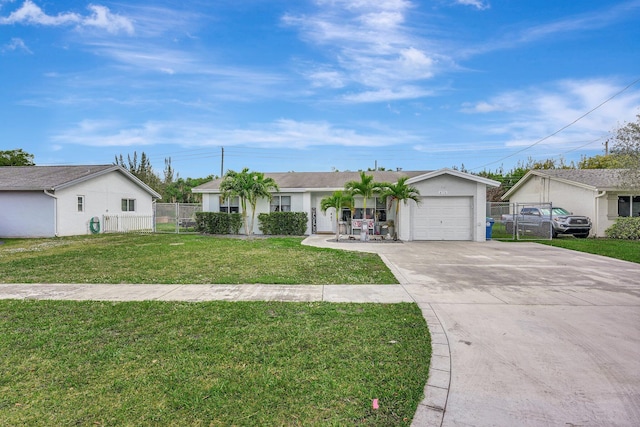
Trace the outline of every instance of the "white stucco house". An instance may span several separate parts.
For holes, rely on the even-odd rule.
[[[450,169],[441,169],[434,171],[372,171],[366,173],[374,176],[374,181],[395,183],[400,177],[409,176],[407,183],[416,187],[420,191],[421,204],[410,201],[407,205],[401,203],[399,218],[394,218],[395,208],[389,209],[385,201],[378,198],[367,200],[367,213],[363,212],[363,197],[355,197],[354,224],[346,224],[351,217],[351,213],[347,210],[340,215],[345,224],[344,233],[358,233],[359,220],[365,216],[374,220],[369,233],[384,235],[391,220],[398,226],[399,238],[406,241],[421,240],[453,240],[484,241],[486,236],[486,186],[499,186],[499,182]],[[273,178],[281,191],[274,193],[271,203],[266,199],[260,200],[256,208],[257,213],[279,211],[307,212],[309,220],[306,235],[336,233],[335,209],[322,213],[320,205],[322,199],[337,190],[343,190],[348,181],[360,181],[360,172],[287,172],[282,173],[265,173],[265,177]],[[203,211],[224,212],[240,212],[238,200],[222,200],[219,188],[222,179],[217,179],[195,187],[192,191],[203,195]],[[256,219],[254,233],[260,233]]]
[[[590,217],[592,221],[591,236],[604,237],[604,231],[614,223],[618,217],[640,216],[640,183],[631,186],[623,176],[623,170],[615,169],[556,169],[554,170],[531,170],[507,192],[503,195],[502,199],[515,203],[551,203],[555,206],[563,207],[577,215],[584,215]]]
[[[129,218],[140,227],[153,227],[153,201],[161,196],[125,169],[116,165],[89,165],[85,166],[44,166],[0,167],[0,237],[46,237],[80,235],[104,231],[107,221],[112,228],[122,226],[124,219]],[[142,223],[139,218],[146,218]]]

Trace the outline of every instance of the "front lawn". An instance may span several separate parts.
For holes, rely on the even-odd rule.
[[[7,239],[0,247],[0,283],[104,283],[213,284],[390,284],[398,282],[377,254],[301,246],[302,238],[256,238],[251,240],[180,234],[103,234],[96,236],[86,236],[45,239]]]
[[[156,425],[223,426],[292,426],[329,425],[408,426],[422,397],[428,371],[431,351],[428,329],[416,304],[331,304],[327,303],[223,302],[192,303],[136,302],[0,301],[0,425],[87,426],[137,426]],[[372,409],[372,399],[379,399],[379,410]]]
[[[589,253],[596,254],[633,262],[640,263],[640,241],[596,238],[597,239],[580,239],[568,237],[564,237],[546,241],[539,241],[539,243]]]

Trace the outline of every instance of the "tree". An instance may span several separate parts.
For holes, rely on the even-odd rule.
[[[362,171],[360,173],[360,181],[350,181],[345,184],[346,191],[353,195],[359,195],[364,198],[363,205],[363,218],[366,218],[367,210],[366,211],[367,199],[372,197],[376,194],[381,192],[382,188],[379,183],[374,182],[374,175],[368,175]]]
[[[325,197],[321,201],[321,209],[324,214],[329,208],[334,208],[336,212],[336,241],[339,241],[339,222],[343,206],[344,207],[351,208],[353,204],[353,198],[350,193],[337,190],[330,196]]]
[[[200,203],[202,199],[202,195],[198,193],[193,193],[191,189],[216,178],[212,174],[204,178],[188,178],[184,179],[180,177],[173,181],[164,184],[162,193],[161,193],[163,201],[174,203]]]
[[[0,151],[0,166],[33,166],[36,164],[32,161],[34,160],[34,155],[26,152],[21,149],[16,149],[14,150]]]
[[[591,157],[583,156],[578,164],[578,169],[619,169],[624,168],[624,162],[619,156],[612,154],[606,155],[598,155]]]
[[[263,198],[271,200],[272,196],[271,191],[279,191],[277,183],[271,178],[265,178],[264,173],[256,172],[251,172],[248,168],[244,168],[241,172],[236,172],[230,169],[225,175],[221,183],[220,188],[223,198],[238,197],[242,211],[243,220],[245,229],[245,234],[250,237],[253,233],[256,207],[258,199]],[[247,214],[247,202],[252,210],[251,224],[248,223]]]
[[[144,151],[142,152],[140,158],[140,162],[138,162],[138,156],[136,151],[134,151],[133,159],[128,153],[127,158],[127,163],[125,163],[122,154],[118,157],[116,155],[114,164],[121,166],[157,192],[162,193],[162,181],[154,171],[149,159]]]
[[[608,141],[611,147],[611,154],[617,156],[621,162],[622,168],[627,170],[623,176],[625,184],[633,188],[640,188],[640,114],[637,114],[635,122],[630,122],[615,130],[613,135]]]
[[[420,204],[420,194],[417,188],[406,183],[409,178],[405,176],[399,178],[395,184],[384,184],[382,194],[381,192],[381,197],[386,198],[390,207],[391,207],[394,201],[396,203],[395,216],[396,223],[394,233],[394,239],[397,239],[399,227],[399,210],[401,200],[406,206],[409,200],[412,200]]]

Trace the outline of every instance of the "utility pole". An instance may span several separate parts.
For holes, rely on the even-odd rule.
[[[221,147],[221,165],[220,174],[220,178],[222,178],[224,174],[224,147]]]

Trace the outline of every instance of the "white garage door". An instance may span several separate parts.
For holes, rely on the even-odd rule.
[[[472,203],[472,197],[423,197],[420,206],[414,206],[412,226],[414,240],[473,240],[472,227],[473,210]]]

